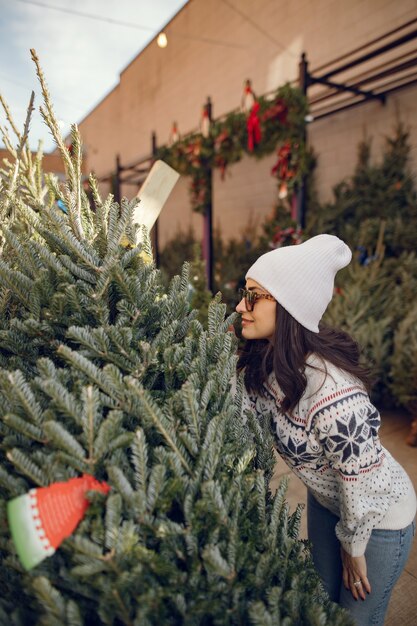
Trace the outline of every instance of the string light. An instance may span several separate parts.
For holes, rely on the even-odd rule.
[[[162,32],[158,35],[157,40],[157,44],[160,48],[164,48],[167,47],[168,41],[166,34],[163,32]]]

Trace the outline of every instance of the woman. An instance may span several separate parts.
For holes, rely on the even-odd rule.
[[[407,561],[415,530],[416,497],[411,481],[403,469],[381,445],[378,435],[380,416],[368,397],[369,373],[359,362],[359,347],[346,333],[318,325],[333,295],[335,273],[350,263],[352,254],[347,245],[335,236],[322,234],[299,245],[277,249],[262,255],[246,273],[246,286],[236,310],[242,317],[242,333],[247,342],[238,362],[238,369],[243,370],[245,383],[244,405],[259,413],[272,411],[278,452],[308,488],[308,532],[315,564],[330,598],[349,610],[359,626],[382,625],[392,589]]]

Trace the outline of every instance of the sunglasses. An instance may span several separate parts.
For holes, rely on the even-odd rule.
[[[266,299],[270,300],[275,301],[275,298],[269,294],[257,293],[253,291],[241,288],[239,290],[239,294],[240,300],[245,299],[245,306],[248,312],[252,312],[256,303],[260,299]]]

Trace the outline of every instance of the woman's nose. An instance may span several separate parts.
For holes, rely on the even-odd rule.
[[[243,297],[240,302],[237,304],[236,309],[235,307],[236,312],[241,313],[246,312],[246,307],[245,300]]]

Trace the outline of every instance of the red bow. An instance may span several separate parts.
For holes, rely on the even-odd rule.
[[[260,107],[258,102],[255,102],[253,106],[247,119],[248,146],[248,149],[251,153],[254,149],[256,143],[257,145],[261,140],[261,133],[260,122],[258,113]]]

